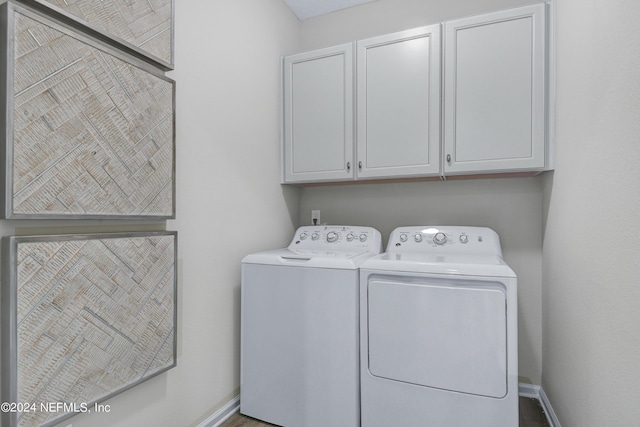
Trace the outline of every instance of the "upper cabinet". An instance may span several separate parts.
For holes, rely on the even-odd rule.
[[[357,42],[357,178],[403,177],[438,175],[440,168],[440,25],[421,28],[364,40]]]
[[[444,151],[445,157],[444,174],[475,173],[489,173],[505,171],[542,170],[546,167],[545,109],[546,49],[545,4],[540,4],[447,22],[444,25]]]
[[[285,58],[283,73],[284,82],[283,177],[285,182],[311,182],[348,180],[354,178],[353,160],[353,43],[333,47],[291,56]]]
[[[461,175],[485,175],[497,173],[538,173],[551,168],[549,84],[549,36],[546,3],[456,20],[355,42],[355,59],[352,53],[353,43],[284,58],[283,183],[306,183],[359,180],[442,177]]]

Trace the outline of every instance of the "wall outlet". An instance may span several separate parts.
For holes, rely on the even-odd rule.
[[[320,210],[312,210],[311,213],[311,224],[314,225],[319,225],[321,224],[320,219]]]

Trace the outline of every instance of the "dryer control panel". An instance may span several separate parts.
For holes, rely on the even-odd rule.
[[[484,227],[440,226],[409,226],[396,228],[390,235],[387,247],[387,252],[409,252],[455,254],[494,255],[502,256],[499,236],[494,230]]]
[[[365,252],[380,253],[382,244],[380,234],[376,229],[369,227],[355,226],[321,225],[319,226],[301,226],[295,233],[292,241],[288,248],[291,250],[320,250],[359,252]]]

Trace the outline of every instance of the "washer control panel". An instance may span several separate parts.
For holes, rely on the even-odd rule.
[[[413,252],[436,253],[485,254],[494,254],[501,255],[501,250],[499,237],[495,231],[489,228],[483,227],[437,226],[410,226],[396,228],[390,235],[387,247],[387,252]]]
[[[318,226],[302,226],[297,230],[288,249],[303,250],[318,250],[371,252],[378,253],[381,251],[381,234],[375,229],[370,227],[354,226],[345,226],[322,225]]]

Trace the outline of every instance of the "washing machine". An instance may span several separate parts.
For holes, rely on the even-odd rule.
[[[411,426],[456,427],[518,427],[517,277],[503,259],[499,237],[492,229],[479,227],[398,227],[390,235],[386,252],[368,260],[361,267],[360,279],[361,375],[361,419],[363,427]]]
[[[359,374],[359,267],[367,259],[382,252],[381,234],[373,228],[349,226],[305,226],[298,228],[288,248],[252,254],[242,260],[241,301],[241,386],[240,413],[280,426],[295,427],[360,427]]]

